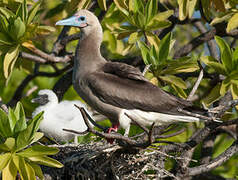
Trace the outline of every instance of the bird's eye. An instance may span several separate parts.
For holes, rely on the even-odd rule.
[[[80,16],[79,19],[80,21],[84,21],[85,19],[85,17],[84,16]]]

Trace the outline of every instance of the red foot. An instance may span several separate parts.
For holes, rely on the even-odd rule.
[[[110,127],[107,131],[107,133],[111,133],[112,131],[117,132],[119,125],[120,124],[115,124],[117,125],[112,125],[112,127]],[[107,139],[107,142],[111,144],[113,144],[114,140],[115,139]]]

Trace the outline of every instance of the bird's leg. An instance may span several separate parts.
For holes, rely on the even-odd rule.
[[[74,144],[78,144],[78,136],[76,134],[74,137]]]
[[[124,136],[127,137],[128,137],[130,130],[130,123],[129,125],[125,130]]]
[[[111,131],[117,132],[119,125],[120,124],[113,124],[112,127],[108,128],[106,132],[109,133],[113,132]],[[114,139],[107,139],[107,142],[111,144],[114,142]]]

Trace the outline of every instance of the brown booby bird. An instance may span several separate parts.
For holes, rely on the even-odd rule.
[[[113,130],[117,131],[118,127],[120,126],[125,129],[125,134],[128,135],[130,127],[131,119],[135,120],[140,124],[148,126],[155,122],[155,125],[159,125],[167,123],[182,121],[183,122],[196,122],[200,120],[199,118],[184,115],[177,110],[180,108],[182,109],[192,107],[192,103],[183,99],[175,97],[149,82],[142,74],[139,70],[132,66],[123,63],[106,61],[101,55],[100,50],[103,34],[102,28],[98,19],[95,15],[87,10],[81,10],[70,18],[58,21],[56,25],[72,26],[80,28],[81,38],[78,43],[75,55],[73,73],[73,82],[74,88],[81,97],[92,107],[97,111],[109,118],[112,123],[112,127],[109,131]]]

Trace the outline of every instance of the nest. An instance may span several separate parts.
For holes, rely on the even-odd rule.
[[[163,166],[166,155],[162,154],[158,150],[153,151],[148,149],[135,149],[131,148],[129,149],[123,148],[117,145],[111,145],[103,140],[98,142],[92,142],[88,144],[72,145],[64,145],[56,146],[61,150],[57,155],[53,157],[63,163],[64,167],[60,169],[48,167],[42,167],[46,180],[53,179],[112,179],[142,179],[155,178],[169,176],[174,176],[165,170]]]

